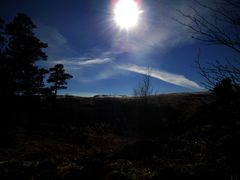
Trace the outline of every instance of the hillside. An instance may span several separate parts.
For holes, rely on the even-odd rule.
[[[224,107],[217,105],[214,96],[208,93],[183,93],[153,96],[146,98],[118,97],[95,97],[89,98],[69,96],[59,96],[56,102],[46,101],[41,101],[34,99],[16,99],[5,101],[2,110],[1,129],[0,164],[0,179],[6,179],[44,179],[165,179],[174,179],[178,178],[193,179],[211,178],[216,179],[234,179],[239,177],[239,136],[239,106]]]

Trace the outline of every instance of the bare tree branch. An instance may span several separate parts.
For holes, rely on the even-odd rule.
[[[178,9],[179,14],[185,18],[185,19],[190,21],[192,23],[185,23],[178,20],[178,22],[187,27],[192,31],[195,36],[193,36],[195,39],[212,44],[220,44],[232,49],[238,53],[240,53],[240,14],[240,6],[233,0],[226,1],[222,0],[222,3],[212,3],[212,6],[202,3],[196,0],[195,2],[199,7],[204,9],[210,13],[210,18],[205,17],[200,11],[193,7],[190,7],[194,14],[195,15],[188,14]],[[230,26],[232,28],[226,28]]]
[[[186,13],[180,10],[178,12],[186,21],[175,20],[189,29],[193,34],[193,38],[211,45],[221,45],[225,47],[234,50],[240,56],[240,4],[238,0],[223,0],[206,3],[202,3],[200,0],[195,0],[196,6],[189,8],[192,10],[193,14]],[[200,50],[199,50],[196,63],[198,71],[204,79],[203,85],[208,89],[212,90],[216,84],[222,80],[227,78],[231,79],[232,83],[238,87],[240,84],[240,58],[236,61],[226,61],[226,63],[221,63],[218,61],[204,65],[204,67],[200,61]],[[204,10],[205,14],[207,12],[208,16],[204,15],[201,10]]]
[[[147,97],[153,94],[153,90],[151,84],[151,78],[150,73],[151,75],[151,71],[148,67],[148,70],[146,74],[145,74],[141,83],[138,87],[133,90],[133,95],[136,96]]]

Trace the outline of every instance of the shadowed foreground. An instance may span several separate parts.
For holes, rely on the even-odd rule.
[[[0,179],[115,179],[174,179],[178,178],[189,179],[201,179],[205,178],[220,179],[239,179],[240,155],[239,140],[240,136],[239,125],[239,107],[235,105],[221,106],[216,103],[212,94],[171,94],[150,97],[146,99],[140,98],[85,98],[66,96],[59,96],[56,102],[42,101],[35,99],[17,99],[5,101],[2,111],[1,126],[0,163]]]

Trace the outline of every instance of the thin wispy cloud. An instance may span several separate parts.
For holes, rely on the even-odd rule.
[[[157,60],[151,57],[151,52],[158,49],[160,55],[174,47],[192,43],[193,40],[186,28],[173,19],[179,15],[176,9],[188,9],[185,5],[185,0],[183,0],[184,2],[177,2],[174,7],[166,7],[167,5],[162,2],[151,1],[153,4],[156,3],[152,8],[157,8],[157,11],[145,11],[143,14],[143,18],[141,22],[141,27],[136,28],[133,33],[129,32],[128,34],[121,32],[117,33],[111,44],[109,49],[104,49],[95,47],[87,52],[75,58],[64,56],[55,60],[48,61],[48,63],[55,64],[64,64],[67,69],[71,70],[79,81],[88,83],[110,78],[125,71],[142,74],[146,74],[148,71],[147,65],[150,65]],[[152,68],[150,76],[157,79],[179,86],[197,90],[203,90],[203,88],[197,83],[187,78],[183,75],[167,72],[163,70],[153,69]],[[53,47],[55,43],[60,50],[67,46],[67,39],[58,32],[51,28],[47,27],[43,27],[42,33],[50,32],[51,41],[50,42],[50,47]],[[152,14],[154,12],[157,14]]]
[[[38,28],[36,29],[36,33],[39,38],[44,42],[48,44],[48,48],[46,50],[48,57],[49,60],[52,60],[59,57],[65,56],[77,56],[79,53],[76,51],[74,49],[70,44],[68,39],[56,28],[50,25],[45,24],[40,22],[37,20],[36,20]]]
[[[112,61],[111,58],[96,58],[94,59],[84,58],[80,57],[82,58],[66,58],[62,60],[50,61],[49,62],[49,63],[54,64],[62,64],[71,66],[71,65],[76,67],[77,66],[88,66],[104,64],[108,63]]]
[[[86,72],[85,72],[81,74],[77,73],[78,81],[86,83],[90,83],[94,82],[108,79],[116,75],[118,75],[118,72],[112,68],[112,69],[95,70],[97,71],[95,73],[91,72],[92,73]]]
[[[111,62],[111,59],[109,58],[101,58],[103,59],[99,58],[95,58],[97,59],[92,59],[84,61],[82,61],[78,62],[78,65],[90,65],[103,64]]]
[[[60,60],[50,61],[46,63],[53,64],[63,64],[68,72],[69,70],[78,82],[90,83],[110,78],[118,73],[114,67],[114,65],[113,58],[107,57],[102,57],[102,56],[94,58],[91,58],[83,56],[82,57],[74,58],[64,58]]]
[[[193,89],[199,90],[203,90],[203,88],[195,82],[188,79],[185,76],[171,73],[159,70],[154,69],[150,69],[150,76],[161,80],[172,84],[188,88]],[[125,70],[141,74],[147,74],[149,73],[149,69],[150,68],[141,66],[133,65],[121,65],[117,67],[120,69]]]

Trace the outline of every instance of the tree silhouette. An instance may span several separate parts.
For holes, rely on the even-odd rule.
[[[1,54],[4,46],[5,40],[5,39],[3,35],[4,24],[4,20],[0,17],[0,52]]]
[[[0,94],[2,96],[4,96],[8,94],[12,94],[9,87],[10,87],[12,83],[12,79],[11,74],[7,65],[7,61],[6,57],[5,48],[7,44],[7,41],[4,35],[5,25],[4,19],[0,18],[0,83],[1,81]]]
[[[133,90],[133,95],[136,96],[146,97],[150,96],[153,92],[152,85],[151,87],[151,82],[150,69],[148,69],[147,74],[145,74],[141,83],[138,87]]]
[[[193,38],[204,42],[211,45],[220,45],[233,50],[235,52],[240,55],[240,9],[239,0],[232,0],[210,1],[208,3],[195,0],[196,6],[191,8],[193,13],[186,13],[180,10],[179,13],[185,18],[182,21],[176,20],[180,23],[187,27],[193,34]],[[230,78],[233,84],[240,85],[240,60],[233,61],[235,60],[228,61],[225,63],[221,63],[217,61],[206,66],[203,66],[200,62],[200,55],[199,53],[197,62],[198,70],[205,80],[204,85],[209,89],[213,89],[215,85],[225,78]],[[204,14],[210,14],[208,17]],[[201,8],[204,11],[200,11]]]
[[[50,83],[53,83],[53,86],[50,87],[52,91],[54,91],[55,98],[56,98],[57,92],[60,89],[65,89],[68,87],[64,86],[67,84],[66,80],[71,79],[73,76],[67,73],[65,73],[64,65],[62,64],[57,64],[52,68],[50,68],[50,75],[47,81]]]
[[[34,80],[33,83],[33,94],[40,95],[46,95],[48,92],[48,88],[46,87],[45,86],[44,82],[45,76],[48,72],[49,74],[49,71],[43,68],[36,69],[36,72],[33,74],[35,74],[33,80]]]
[[[33,23],[30,17],[25,14],[20,13],[14,17],[13,22],[7,24],[6,27],[5,33],[8,37],[8,44],[5,51],[7,58],[7,63],[6,65],[11,77],[12,81],[11,89],[15,94],[24,95],[28,96],[33,95],[37,85],[42,86],[43,78],[41,83],[36,83],[35,80],[36,76],[40,73],[43,73],[43,71],[38,69],[38,67],[34,65],[37,61],[42,60],[47,60],[47,55],[41,50],[47,47],[47,44],[40,41],[35,35],[33,31],[37,27]]]

